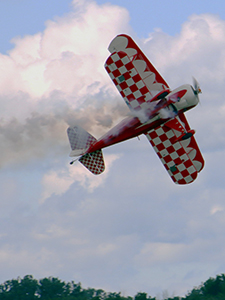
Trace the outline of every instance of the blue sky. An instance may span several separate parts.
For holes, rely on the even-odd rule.
[[[34,34],[40,31],[43,31],[45,27],[45,22],[50,19],[55,19],[53,18],[57,16],[61,16],[65,13],[68,13],[71,9],[71,0],[60,1],[48,0],[47,2],[42,0],[38,1],[34,0],[26,1],[28,0],[2,0],[0,3],[0,23],[1,27],[0,31],[1,37],[1,52],[4,52],[12,48],[12,46],[9,41],[16,36],[23,36],[29,34]]]
[[[183,0],[168,1],[166,0],[160,1],[146,0],[142,0],[136,3],[136,1],[122,0],[124,1],[117,0],[107,1],[113,4],[122,6],[126,7],[129,11],[130,15],[130,23],[133,29],[137,32],[139,36],[145,36],[155,28],[161,28],[165,32],[172,35],[176,34],[180,31],[180,27],[183,22],[188,19],[189,16],[193,14],[211,13],[220,15],[221,17],[224,16],[224,4],[222,1],[218,0],[214,2],[208,1],[199,0],[195,1],[193,0],[189,1]],[[98,0],[97,3],[102,4],[108,2],[103,0]]]
[[[117,5],[125,7],[128,9],[130,16],[130,24],[137,34],[141,37],[145,37],[155,28],[160,28],[165,32],[172,35],[176,34],[179,32],[181,24],[192,14],[197,14],[208,13],[217,14],[221,17],[224,17],[224,4],[222,1],[218,0],[212,2],[200,0],[195,1],[177,0],[172,2],[166,0],[157,2],[150,0],[142,0],[136,3],[136,1],[122,0],[124,1],[116,0],[108,1],[102,0],[98,0],[97,4],[103,4],[108,2]],[[71,0],[48,0],[47,2],[43,0],[38,1],[34,0],[2,0],[0,3],[1,44],[0,48],[3,53],[13,47],[10,40],[16,36],[23,36],[29,34],[33,34],[44,30],[46,21],[62,15],[71,11]]]
[[[0,277],[1,281],[32,273],[37,279],[52,275],[68,281],[80,282],[86,287],[100,288],[110,291],[121,291],[130,296],[141,290],[159,298],[165,290],[171,295],[182,295],[211,276],[225,272],[224,255],[224,235],[225,205],[224,170],[225,140],[224,136],[225,26],[224,4],[219,1],[159,1],[83,1],[1,0],[0,5],[1,34],[0,59],[0,101],[1,107],[0,130],[0,199],[1,203],[0,234],[0,268],[5,271]],[[204,169],[193,184],[181,187],[173,184],[145,137],[135,139],[104,149],[106,171],[100,176],[93,176],[79,162],[70,167],[70,149],[65,129],[70,125],[78,124],[98,138],[127,115],[128,110],[103,67],[109,53],[107,47],[115,35],[123,32],[132,36],[172,88],[192,81],[192,76],[197,77],[202,89],[201,104],[186,114],[192,129],[196,129],[196,138],[206,162]]]

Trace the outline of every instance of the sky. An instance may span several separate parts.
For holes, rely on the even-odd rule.
[[[225,71],[225,4],[221,1],[161,1],[155,2],[148,0],[133,1],[75,0],[0,0],[1,35],[0,54],[0,102],[1,106],[0,129],[0,199],[1,203],[0,220],[0,270],[0,282],[30,274],[39,279],[50,275],[66,281],[82,282],[83,287],[99,288],[132,296],[141,291],[159,299],[166,295],[183,295],[209,278],[225,272],[225,188],[224,183],[225,157],[225,112],[224,93]],[[104,64],[109,54],[107,48],[113,38],[122,32],[131,35],[172,89],[186,83],[192,83],[192,76],[197,78],[203,92],[200,96],[201,103],[186,114],[190,127],[196,130],[196,138],[205,160],[205,167],[194,183],[186,186],[176,186],[168,176],[151,146],[144,136],[130,140],[103,150],[106,168],[102,175],[94,176],[78,162],[70,166],[70,148],[66,133],[67,126],[81,125],[97,139],[129,113],[128,109],[104,69]]]

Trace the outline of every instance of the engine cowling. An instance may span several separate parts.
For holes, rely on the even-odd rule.
[[[182,110],[185,111],[190,109],[198,104],[199,102],[198,94],[196,93],[191,85],[185,84],[172,91],[166,98],[172,102],[175,107],[178,111]]]

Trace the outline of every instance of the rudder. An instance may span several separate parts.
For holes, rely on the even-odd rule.
[[[69,127],[67,130],[67,132],[68,136],[72,151],[71,151],[70,155],[71,157],[75,156],[79,156],[85,154],[86,150],[87,151],[91,144],[93,144],[96,140],[95,138],[81,127],[79,126],[75,126],[73,127]]]

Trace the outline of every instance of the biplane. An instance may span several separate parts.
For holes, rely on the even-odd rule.
[[[199,99],[198,95],[201,91],[198,82],[194,79],[194,85],[185,84],[171,91],[168,85],[159,73],[136,44],[130,36],[122,34],[115,37],[112,41],[109,46],[110,55],[105,63],[105,68],[120,94],[128,106],[131,112],[128,116],[98,140],[79,126],[69,127],[67,131],[68,136],[72,150],[70,154],[71,157],[78,157],[70,163],[79,160],[88,170],[94,174],[101,174],[105,168],[102,149],[109,146],[138,136],[144,134],[147,138],[173,181],[178,184],[188,184],[194,181],[199,173],[204,167],[204,160],[194,137],[195,131],[190,128],[184,113],[188,110],[194,107],[199,103]]]

